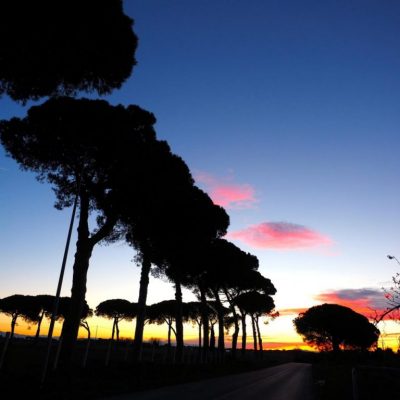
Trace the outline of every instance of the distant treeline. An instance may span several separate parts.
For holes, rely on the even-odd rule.
[[[51,319],[54,312],[55,296],[47,295],[39,295],[33,296],[16,294],[0,300],[0,311],[11,318],[10,336],[13,337],[18,318],[20,318],[29,324],[37,325],[35,341],[38,340],[41,330],[41,325],[44,318]],[[215,326],[220,322],[218,318],[222,317],[222,323],[226,331],[235,326],[235,318],[231,308],[222,306],[221,310],[216,301],[210,300],[206,302],[206,311],[208,324],[206,328],[210,333],[206,343],[202,339],[203,325],[202,318],[203,314],[202,303],[198,301],[181,303],[183,322],[191,323],[198,327],[198,348],[204,346],[210,350],[217,349]],[[81,319],[81,326],[85,328],[90,339],[91,335],[90,327],[87,319],[94,315],[112,320],[111,340],[120,340],[119,322],[123,320],[132,321],[137,317],[138,305],[123,299],[111,299],[99,303],[94,311],[86,304]],[[240,324],[244,322],[248,315],[252,322],[254,350],[263,350],[262,338],[260,333],[259,320],[261,316],[275,318],[278,314],[273,312],[274,304],[270,297],[265,297],[256,292],[248,292],[237,297],[234,306],[240,315]],[[171,347],[171,337],[173,332],[176,340],[176,310],[178,305],[176,300],[166,300],[145,307],[146,313],[145,322],[149,324],[167,325],[167,345]],[[55,318],[59,323],[63,321],[70,305],[70,297],[60,297],[58,308]],[[242,349],[246,349],[246,334],[242,334]],[[218,346],[222,342],[218,339]]]

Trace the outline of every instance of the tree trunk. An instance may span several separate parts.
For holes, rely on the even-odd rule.
[[[210,335],[210,350],[215,350],[215,341],[216,343],[215,337],[215,333],[214,324],[211,324]]]
[[[332,346],[333,352],[339,352],[340,350],[340,340],[337,339],[339,338],[333,337],[332,338]]]
[[[112,333],[111,340],[114,340],[115,331],[116,323],[116,319],[114,318],[113,322]]]
[[[198,345],[199,349],[201,349],[202,343],[202,326],[201,322],[197,322],[198,326]]]
[[[242,354],[244,357],[246,350],[246,342],[247,338],[246,325],[246,314],[244,314],[241,310],[241,314],[242,332],[242,346],[241,348]]]
[[[225,287],[224,289],[224,293],[229,303],[230,308],[233,315],[234,323],[234,332],[232,336],[232,349],[231,347],[232,353],[232,357],[235,358],[236,354],[238,338],[239,334],[239,317],[236,311],[236,309],[231,297],[230,296],[227,289]]]
[[[252,328],[253,338],[253,342],[254,352],[256,353],[258,349],[257,342],[257,336],[255,324],[255,318],[252,314],[251,316]]]
[[[237,313],[235,313],[234,316],[234,332],[232,336],[232,353],[235,354],[236,352],[239,334],[240,329],[239,322],[239,317]]]
[[[71,298],[70,309],[65,318],[62,330],[63,343],[61,357],[62,362],[68,364],[70,363],[75,346],[85,299],[86,290],[87,272],[89,265],[89,260],[92,254],[93,246],[89,237],[88,219],[89,211],[89,201],[87,196],[80,194],[80,212],[78,230],[78,238],[76,248],[75,259],[73,267],[73,281],[71,291]]]
[[[173,326],[173,319],[171,319],[170,322],[171,328],[172,333],[173,331],[175,338],[175,342],[177,338],[177,333]]]
[[[77,250],[75,257],[75,261],[73,269],[73,282],[71,292],[71,300],[69,312],[66,317],[64,322],[62,331],[63,341],[63,345],[61,351],[61,359],[63,363],[69,364],[72,358],[77,338],[84,304],[86,291],[87,272],[89,265],[89,261],[93,247],[88,240],[82,240],[78,239]]]
[[[184,341],[183,334],[184,336],[183,327],[182,304],[182,291],[180,281],[176,279],[175,284],[175,289],[176,311],[175,317],[176,335],[176,360],[178,363],[182,362],[183,356]]]
[[[18,316],[17,312],[16,314],[13,314],[11,322],[11,327],[10,340],[13,339],[14,335],[14,331],[15,329],[16,323]]]
[[[218,325],[218,349],[222,354],[224,351],[225,344],[224,341],[224,311],[222,303],[217,290],[216,289],[213,293],[217,305]]]
[[[88,222],[89,212],[89,199],[83,188],[79,196],[80,202],[80,213],[79,217],[78,234],[75,257],[73,268],[73,281],[71,291],[70,309],[65,318],[62,330],[63,343],[61,351],[61,361],[67,365],[70,364],[74,351],[78,334],[83,309],[85,302],[87,275],[89,265],[89,261],[95,244],[107,237],[113,230],[116,220],[112,218],[108,218],[102,227],[94,234],[90,237]]]
[[[207,308],[208,308],[206,299],[205,290],[204,289],[200,287],[200,292],[201,298],[200,296],[201,304],[201,317],[203,329],[203,350],[204,354],[208,351],[209,345],[209,325]]]
[[[147,296],[149,281],[149,275],[151,267],[151,263],[149,257],[144,252],[143,254],[140,283],[137,310],[135,333],[133,348],[133,357],[134,361],[139,361],[140,351],[142,347],[143,339],[143,335],[146,315],[145,310],[146,306]]]
[[[88,334],[87,339],[90,340],[91,338],[91,333],[89,325],[87,321],[83,321],[82,320],[81,325],[87,332],[87,336]]]
[[[171,333],[172,327],[169,323],[168,325],[168,334],[167,339],[168,337],[167,341],[168,339],[167,345],[168,343],[168,348],[172,347],[171,346]]]
[[[118,343],[120,338],[119,335],[119,330],[118,319],[116,322],[116,335],[117,341]]]
[[[259,322],[259,318],[257,315],[256,320],[256,325],[258,337],[259,346],[259,350],[261,353],[262,355],[263,351],[263,344],[261,335],[260,331]]]
[[[86,367],[89,350],[90,344],[91,334],[89,325],[86,320],[81,323],[81,325],[87,332],[87,342],[86,344],[84,356],[82,362],[82,367],[84,368]]]
[[[35,336],[35,343],[37,343],[39,338],[41,326],[42,321],[44,317],[45,312],[43,309],[42,312],[40,316],[38,321],[38,325],[37,330]]]

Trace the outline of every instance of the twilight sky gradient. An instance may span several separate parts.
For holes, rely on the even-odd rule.
[[[199,186],[206,190],[216,203],[225,206],[232,219],[228,237],[243,249],[259,256],[261,273],[271,279],[277,288],[276,303],[284,315],[263,328],[266,341],[280,343],[299,342],[290,323],[297,311],[322,302],[337,302],[368,314],[370,308],[384,307],[380,301],[381,286],[390,285],[390,278],[400,267],[385,254],[400,255],[400,190],[399,185],[400,149],[400,5],[397,1],[277,0],[193,1],[125,0],[125,12],[135,19],[135,31],[139,37],[138,62],[131,78],[122,89],[105,98],[112,103],[136,104],[156,114],[158,137],[169,142],[173,150],[187,162]],[[37,183],[32,174],[20,171],[15,163],[0,150],[0,298],[16,293],[30,294],[55,293],[70,210],[59,212],[53,208],[53,195],[49,186]],[[132,261],[134,252],[121,243],[95,249],[89,270],[87,300],[93,308],[102,300],[118,297],[137,302],[139,270]],[[168,283],[151,279],[149,303],[172,297],[173,291]],[[24,109],[3,97],[0,101],[0,119],[25,114]],[[71,284],[72,246],[62,294],[68,296]],[[106,320],[95,320],[100,331],[109,327]],[[397,326],[386,323],[388,333],[400,330]],[[6,320],[0,317],[0,330],[6,330]]]

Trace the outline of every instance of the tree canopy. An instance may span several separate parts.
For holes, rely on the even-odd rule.
[[[61,208],[71,205],[75,196],[79,195],[79,218],[77,247],[75,257],[71,302],[71,319],[67,315],[63,327],[64,341],[63,352],[72,347],[77,335],[86,289],[86,279],[89,262],[94,247],[100,240],[116,238],[112,235],[119,215],[116,211],[117,197],[123,195],[122,184],[114,191],[115,180],[124,181],[125,187],[135,183],[135,176],[140,181],[144,175],[149,179],[146,161],[155,158],[149,156],[158,145],[153,128],[155,117],[137,106],[112,106],[104,101],[60,97],[51,99],[40,106],[32,107],[25,118],[14,118],[9,121],[0,121],[0,138],[9,155],[16,159],[22,168],[36,172],[39,180],[47,181],[52,184],[57,198],[56,207]],[[98,226],[92,233],[89,229],[89,213],[96,210]],[[129,181],[125,178],[129,166]]]
[[[347,307],[335,304],[324,304],[312,307],[305,312],[301,314],[293,321],[297,332],[301,335],[306,343],[321,350],[332,350],[336,351],[342,348],[368,349],[376,344],[380,333],[378,329],[364,316]]]
[[[1,121],[0,126],[1,141],[9,155],[17,161],[22,169],[36,171],[39,180],[46,180],[52,184],[57,196],[57,207],[70,206],[76,191],[76,181],[80,180],[89,193],[96,193],[99,200],[100,190],[106,191],[111,183],[106,181],[105,171],[109,172],[109,166],[121,159],[129,153],[132,157],[143,150],[143,144],[155,140],[155,133],[152,127],[155,122],[154,116],[136,106],[111,106],[103,100],[74,99],[66,97],[50,99],[40,106],[30,107],[26,118],[13,118],[9,121]]]
[[[155,303],[147,307],[146,308],[146,315],[147,319],[150,324],[156,324],[160,325],[166,323],[168,327],[168,344],[170,347],[171,341],[171,331],[175,333],[175,337],[177,337],[177,332],[175,328],[174,330],[173,324],[174,320],[176,323],[177,308],[180,306],[176,300],[165,300],[158,303]],[[189,310],[183,302],[182,313],[184,320],[189,320]]]
[[[37,319],[32,321],[33,323],[37,324],[37,329],[35,337],[36,342],[38,339],[40,334],[41,324],[44,317],[51,318],[53,312],[54,306],[55,297],[51,295],[37,295],[31,298],[36,304],[39,310],[39,314],[37,315]]]
[[[235,298],[235,304],[248,315],[254,316],[268,315],[274,310],[275,306],[273,299],[268,295],[262,294],[256,291],[249,291],[241,294]]]
[[[119,320],[123,319],[132,320],[135,315],[135,305],[127,300],[123,299],[111,299],[99,303],[95,310],[95,314],[109,319],[113,319],[117,318]]]
[[[59,321],[65,320],[68,316],[72,301],[70,297],[60,297],[58,309],[57,313],[56,318]],[[87,318],[92,317],[93,313],[92,309],[90,308],[88,304],[85,299],[83,306],[80,316],[79,315],[80,322],[86,319]]]
[[[133,20],[124,14],[121,0],[100,1],[96,0],[60,0],[56,2],[49,0],[34,1],[20,0],[5,0],[0,2],[0,95],[5,93],[15,100],[20,101],[55,95],[73,95],[82,91],[91,92],[95,91],[100,95],[108,93],[117,88],[129,77],[136,62],[134,56],[137,45],[137,38],[132,29]]]
[[[221,295],[225,297],[230,306],[234,328],[232,343],[233,354],[235,354],[239,332],[239,316],[237,313],[237,304],[235,300],[239,295],[252,291],[257,291],[266,296],[274,295],[276,290],[270,279],[264,277],[257,271],[259,264],[257,257],[249,253],[245,252],[232,243],[224,239],[219,238],[211,242],[202,255],[203,263],[205,267],[200,279],[199,284],[210,290],[221,311]],[[245,350],[246,340],[246,313],[241,310],[242,338],[242,349]],[[224,326],[226,322],[221,314],[219,320],[219,347],[223,347]],[[203,334],[206,338],[207,333]]]
[[[14,335],[14,332],[17,320],[20,317],[28,322],[34,322],[39,319],[39,315],[41,308],[35,300],[34,296],[16,294],[0,299],[0,312],[5,314],[11,317],[11,339]]]
[[[117,340],[119,340],[119,322],[124,319],[129,321],[136,317],[136,305],[124,299],[111,299],[99,303],[95,310],[95,314],[109,319],[113,319],[112,338],[114,340],[114,333],[116,330]]]

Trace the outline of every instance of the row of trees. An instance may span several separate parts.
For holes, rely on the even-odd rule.
[[[178,339],[176,325],[177,307],[182,307],[182,322],[190,322],[198,327],[198,345],[200,349],[203,345],[214,350],[216,346],[215,339],[215,325],[219,324],[219,318],[222,318],[222,323],[227,332],[234,324],[234,319],[230,308],[224,307],[223,305],[221,310],[217,301],[207,301],[206,310],[208,326],[203,326],[204,309],[201,301],[183,302],[179,305],[176,300],[166,300],[147,306],[146,306],[146,314],[145,323],[162,325],[160,324],[166,324],[168,328],[167,337],[168,346],[171,346],[171,334],[174,333],[176,341]],[[255,350],[263,351],[262,338],[260,331],[259,322],[259,316],[275,318],[278,314],[273,312],[274,304],[271,298],[266,302],[264,297],[254,292],[247,292],[246,295],[238,296],[235,300],[234,305],[239,309],[242,316],[242,349],[245,350],[246,346],[246,339],[245,324],[243,325],[247,315],[251,318],[253,330],[253,342]],[[117,341],[119,338],[119,333],[118,322],[124,319],[129,321],[137,316],[137,304],[120,299],[108,300],[99,304],[95,311],[96,315],[105,317],[113,320],[112,339],[114,338],[114,330],[117,334]],[[208,339],[208,343],[202,342],[202,328],[209,331],[210,335]],[[218,340],[218,347],[225,341],[224,331],[218,331],[220,336],[222,332],[222,338]]]
[[[50,295],[36,295],[36,296],[16,294],[0,299],[0,313],[3,313],[11,318],[11,323],[10,338],[13,338],[18,318],[20,318],[29,324],[37,324],[37,328],[35,336],[35,341],[37,341],[39,337],[41,329],[41,325],[44,318],[51,318],[54,310],[54,305],[55,297]],[[60,297],[59,304],[55,319],[60,322],[64,320],[69,310],[71,301],[70,297]],[[87,331],[90,336],[90,330],[86,319],[93,316],[93,310],[89,308],[88,304],[85,302],[81,316],[80,323]]]
[[[58,2],[56,7],[43,3],[19,7],[17,2],[2,2],[0,8],[4,20],[0,30],[0,92],[21,103],[48,97],[44,103],[29,108],[26,117],[0,121],[0,139],[8,155],[15,159],[22,169],[35,172],[39,180],[51,184],[57,199],[55,206],[60,209],[71,206],[77,198],[79,204],[78,233],[73,270],[70,306],[64,320],[62,358],[67,362],[71,359],[85,304],[87,274],[92,253],[98,243],[125,239],[135,251],[141,267],[140,287],[137,306],[134,354],[139,355],[146,318],[146,302],[150,270],[156,275],[167,277],[175,287],[177,360],[181,359],[183,343],[183,315],[182,286],[192,289],[200,299],[204,349],[209,343],[207,300],[213,299],[218,317],[219,347],[223,351],[224,303],[230,308],[234,329],[232,349],[236,349],[240,318],[245,332],[246,315],[251,313],[255,332],[258,325],[257,312],[248,312],[242,304],[234,302],[239,298],[263,299],[264,311],[269,310],[273,303],[270,298],[276,291],[270,280],[258,274],[258,259],[221,238],[227,231],[230,219],[223,209],[212,202],[208,195],[195,186],[188,167],[181,158],[173,154],[165,141],[158,140],[154,130],[155,116],[136,105],[114,106],[102,100],[77,99],[73,97],[84,92],[102,95],[120,87],[129,76],[135,63],[136,36],[132,30],[132,20],[124,14],[120,0],[78,2],[69,0]],[[96,215],[96,227],[89,227],[90,214]]]
[[[165,276],[174,284],[177,307],[176,327],[177,333],[177,356],[179,361],[183,345],[182,300],[182,286],[188,287],[197,293],[205,306],[207,298],[214,298],[222,311],[221,295],[231,305],[235,325],[234,348],[236,348],[239,317],[233,307],[233,298],[250,291],[256,291],[265,296],[273,295],[276,291],[270,280],[257,273],[258,261],[256,257],[245,252],[220,237],[226,233],[230,218],[221,207],[214,205],[208,195],[196,187],[186,165],[181,158],[172,154],[166,142],[157,140],[152,126],[156,120],[152,115],[136,106],[112,106],[103,101],[60,97],[51,99],[39,106],[32,107],[25,118],[17,118],[0,122],[0,138],[8,153],[19,162],[22,168],[36,171],[39,179],[51,183],[57,197],[56,207],[61,208],[71,205],[77,195],[79,199],[78,239],[76,247],[71,294],[71,308],[63,324],[63,351],[66,358],[71,356],[78,331],[85,298],[87,273],[94,246],[102,241],[110,242],[123,238],[137,251],[137,259],[141,264],[141,274],[134,351],[137,355],[142,344],[149,274],[152,267],[156,276]],[[97,214],[97,227],[90,231],[88,219],[91,213]],[[219,318],[220,344],[223,349],[223,319]],[[208,331],[204,329],[204,339],[208,343]]]
[[[137,38],[132,29],[133,21],[124,14],[121,0],[96,1],[60,0],[56,5],[45,2],[2,1],[0,5],[0,13],[3,17],[0,29],[0,92],[21,103],[49,98],[43,104],[31,107],[25,117],[0,122],[0,140],[9,155],[17,161],[22,169],[36,172],[38,179],[51,184],[57,198],[56,207],[60,209],[71,206],[76,198],[79,202],[78,237],[73,268],[73,282],[66,312],[61,301],[57,315],[63,315],[64,360],[71,357],[78,331],[87,307],[85,299],[87,274],[91,256],[96,244],[123,239],[134,249],[141,267],[140,287],[136,312],[135,353],[139,353],[145,324],[149,317],[150,307],[146,308],[149,274],[166,277],[175,287],[175,327],[178,361],[183,347],[183,322],[187,316],[182,299],[182,286],[191,289],[199,299],[197,320],[205,349],[210,345],[214,324],[218,327],[218,348],[223,349],[224,326],[233,326],[232,349],[236,350],[240,324],[246,341],[246,317],[251,316],[253,339],[262,346],[259,324],[260,316],[273,313],[273,301],[271,297],[276,291],[271,281],[258,273],[258,259],[222,239],[229,225],[229,217],[223,209],[213,204],[210,198],[195,186],[188,167],[181,158],[173,154],[165,141],[158,140],[154,130],[155,116],[135,105],[113,106],[105,101],[75,98],[84,93],[103,95],[121,87],[130,75],[135,64]],[[392,303],[389,313],[398,309],[398,279],[388,298]],[[97,226],[90,228],[89,217],[92,213],[96,216]],[[18,314],[10,313],[15,325]],[[213,318],[210,314],[210,303],[215,313]],[[118,323],[113,325],[118,337]],[[45,315],[42,308],[38,315]],[[23,318],[30,318],[29,312]]]
[[[302,336],[307,344],[320,350],[330,350],[337,351],[341,348],[356,348],[367,349],[376,345],[379,337],[379,330],[363,316],[346,307],[335,304],[325,304],[312,307],[293,320],[297,332]],[[22,319],[27,323],[37,325],[35,340],[39,337],[43,319],[52,317],[54,301],[54,296],[48,295],[41,295],[33,296],[16,294],[0,300],[0,311],[11,318],[11,339],[13,336],[18,317]],[[256,292],[246,292],[235,299],[234,304],[241,314],[242,330],[242,349],[246,349],[246,341],[245,322],[246,316],[251,316],[254,348],[262,351],[263,347],[259,324],[259,316],[266,316],[274,317],[273,311],[274,305],[271,297],[264,297]],[[86,329],[90,339],[90,329],[87,319],[95,315],[113,320],[111,339],[119,341],[119,324],[122,320],[131,321],[137,317],[138,313],[137,303],[132,303],[124,299],[112,299],[101,302],[93,312],[86,303],[81,319],[81,326]],[[166,324],[168,329],[167,338],[169,347],[171,344],[171,333],[177,340],[176,317],[176,310],[178,305],[176,300],[165,300],[146,307],[146,315],[145,322],[151,324]],[[220,312],[218,303],[214,300],[207,302],[207,314],[208,324],[207,329],[210,333],[208,345],[209,349],[215,349],[215,326],[219,321],[219,317],[223,315],[223,323],[227,332],[234,324],[234,319],[230,308],[224,307]],[[189,322],[199,327],[199,348],[202,348],[202,331],[203,317],[202,302],[194,301],[181,304],[183,322]],[[65,318],[70,302],[70,297],[61,297],[56,320],[61,321]]]
[[[54,302],[54,296],[48,295],[27,296],[21,295],[13,295],[0,300],[0,312],[11,317],[11,339],[19,317],[29,324],[37,325],[35,340],[39,338],[43,318],[52,318]],[[112,320],[112,330],[111,339],[119,339],[119,324],[122,320],[131,321],[137,317],[138,313],[137,303],[132,303],[124,299],[112,299],[101,302],[94,311],[86,304],[84,312],[81,318],[81,326],[85,328],[90,338],[90,329],[87,319],[95,315]],[[274,305],[272,300],[265,303],[264,297],[248,292],[248,294],[239,296],[234,302],[242,314],[242,323],[248,314],[251,318],[253,330],[254,349],[262,351],[263,348],[259,325],[259,316],[271,316]],[[167,339],[168,346],[171,346],[171,337],[172,331],[177,339],[176,320],[176,310],[178,305],[176,300],[165,300],[146,307],[145,323],[162,325],[166,324],[168,328]],[[207,301],[208,329],[210,333],[208,345],[210,349],[216,349],[215,336],[215,325],[219,322],[218,318],[222,315],[224,328],[228,331],[234,324],[230,308],[225,307],[219,312],[219,306],[216,301]],[[199,330],[199,348],[202,348],[202,328],[203,322],[202,317],[203,313],[201,301],[195,301],[181,304],[183,322],[188,322],[198,326]],[[61,297],[60,303],[56,317],[57,321],[63,321],[70,305],[70,297]],[[246,349],[246,333],[242,331],[242,349]]]

